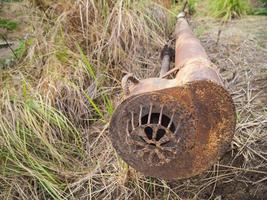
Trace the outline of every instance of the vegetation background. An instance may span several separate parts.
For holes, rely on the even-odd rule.
[[[0,4],[0,179],[0,199],[217,199],[263,200],[267,198],[267,34],[266,1],[226,0],[189,0],[190,23],[197,37],[201,40],[211,59],[218,67],[224,79],[226,86],[231,93],[237,108],[237,125],[235,137],[228,152],[213,168],[198,176],[190,179],[178,181],[167,181],[146,177],[131,168],[118,157],[107,136],[110,118],[116,105],[122,97],[121,78],[125,73],[130,72],[141,78],[157,76],[160,68],[160,52],[174,28],[176,14],[182,5],[182,1],[121,0],[40,0],[22,1],[2,0]]]

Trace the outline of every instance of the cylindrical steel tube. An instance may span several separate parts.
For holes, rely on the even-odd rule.
[[[161,78],[169,71],[170,65],[171,60],[170,55],[164,55],[164,57],[162,59],[162,64],[160,74],[160,78]]]
[[[199,40],[193,34],[185,18],[179,18],[177,22],[175,33],[176,34],[175,67],[178,71],[175,79],[157,78],[150,78],[136,81],[131,87],[127,88],[127,95],[122,103],[118,106],[113,115],[110,125],[110,137],[114,147],[122,158],[130,165],[147,176],[151,176],[166,179],[179,179],[191,177],[204,171],[213,165],[225,152],[229,146],[234,134],[235,126],[235,109],[230,95],[224,87],[219,75],[209,59]],[[169,58],[166,57],[162,67],[161,75],[165,73],[169,66],[166,64]],[[124,78],[123,83],[128,82]]]
[[[173,50],[170,46],[170,44],[166,44],[163,49],[161,53],[162,65],[161,64],[160,76],[158,77],[163,78],[164,75],[169,71],[170,67],[171,60],[172,61],[173,61],[175,57],[175,50]]]
[[[214,67],[212,69],[212,63],[211,63],[205,50],[198,39],[194,35],[190,28],[186,19],[184,18],[179,18],[177,22],[176,28],[175,30],[176,42],[175,67],[179,69],[179,71],[176,76],[176,80],[181,84],[184,84],[188,82],[199,80],[210,80],[220,85],[224,85],[223,84],[219,76]]]

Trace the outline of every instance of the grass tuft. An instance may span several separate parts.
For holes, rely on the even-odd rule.
[[[233,18],[238,18],[245,14],[247,14],[250,10],[250,6],[248,2],[248,0],[217,0],[215,1],[211,0],[210,3],[210,11],[211,15],[215,17],[221,18],[224,20],[222,21],[227,21]]]
[[[0,18],[0,28],[6,29],[10,31],[11,31],[15,30],[18,26],[18,23],[14,21],[8,19],[2,18]]]

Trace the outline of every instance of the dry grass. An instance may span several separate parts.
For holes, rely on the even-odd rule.
[[[202,40],[212,59],[219,65],[233,96],[237,107],[238,123],[236,134],[231,149],[224,159],[207,172],[198,177],[189,180],[169,182],[145,177],[127,166],[116,154],[107,136],[108,123],[116,103],[121,97],[120,81],[124,72],[133,72],[140,78],[158,75],[160,62],[159,58],[160,50],[173,29],[174,15],[160,6],[149,1],[109,1],[81,0],[72,5],[60,3],[51,5],[45,3],[45,13],[41,10],[32,7],[25,3],[24,11],[32,31],[27,42],[27,53],[23,59],[11,68],[1,71],[0,94],[0,195],[1,199],[209,199],[220,198],[220,190],[226,183],[239,190],[238,183],[265,188],[267,156],[267,135],[266,126],[267,122],[266,93],[266,63],[262,60],[255,61],[263,51],[257,42],[257,38],[235,41],[234,32],[227,33],[225,37],[234,36],[227,42],[216,47],[216,33],[211,31],[209,35],[203,35]],[[256,198],[260,194],[253,190]],[[42,8],[42,1],[38,2]]]

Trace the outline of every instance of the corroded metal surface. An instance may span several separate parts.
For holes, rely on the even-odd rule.
[[[134,168],[146,175],[166,179],[178,179],[190,177],[198,174],[207,169],[219,159],[228,148],[232,139],[235,127],[235,110],[230,96],[224,88],[208,81],[199,81],[197,82],[188,84],[182,87],[176,87],[154,92],[133,96],[126,100],[117,108],[111,121],[110,136],[114,146],[120,156]],[[164,134],[158,132],[158,130],[164,130]]]
[[[184,136],[196,131],[195,130],[194,121],[189,113],[171,96],[154,93],[155,94],[147,94],[136,97],[131,101],[127,101],[127,104],[124,110],[129,110],[127,117],[126,130],[128,141],[125,141],[140,160],[144,160],[149,167],[157,166],[168,163],[173,159],[177,157],[180,153],[184,151],[183,147],[188,143],[184,140],[190,138]]]
[[[175,66],[179,71],[174,79],[151,78],[143,80],[139,80],[127,89],[127,94],[126,98],[117,108],[112,118],[110,128],[110,137],[114,147],[122,158],[131,166],[144,174],[144,175],[166,179],[179,179],[191,177],[200,173],[211,167],[225,152],[229,148],[235,129],[235,108],[231,96],[224,87],[219,75],[213,67],[199,41],[193,35],[185,19],[178,19],[176,31],[177,36],[176,47],[176,61]]]
[[[201,80],[210,80],[220,85],[224,85],[223,84],[215,66],[211,63],[205,50],[198,39],[194,36],[185,18],[178,19],[175,31],[176,39],[175,68],[180,69],[176,76],[176,81],[177,79],[179,85],[181,85],[192,81]]]

